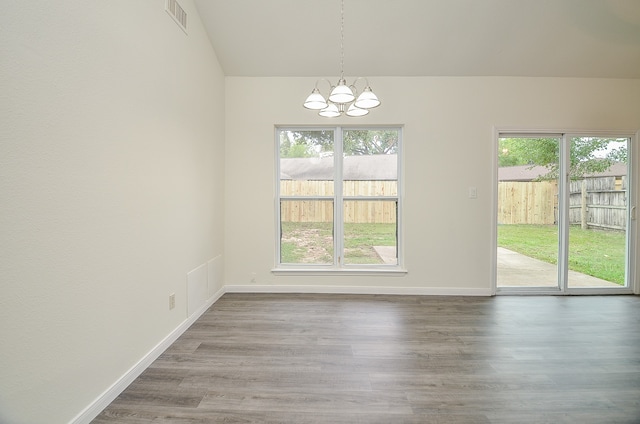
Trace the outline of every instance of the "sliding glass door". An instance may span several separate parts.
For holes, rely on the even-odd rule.
[[[631,227],[631,170],[628,158],[632,143],[632,137],[618,137],[559,134],[529,134],[501,133],[498,137],[496,291],[507,293],[586,293],[628,291],[629,255],[629,243]]]
[[[568,271],[566,277],[568,289],[595,288],[618,288],[626,286],[627,252],[629,205],[629,166],[628,155],[630,138],[604,138],[580,136],[568,137],[570,157],[570,172],[567,192],[568,200]]]

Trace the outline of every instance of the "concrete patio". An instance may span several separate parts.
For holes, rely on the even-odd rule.
[[[497,287],[557,287],[557,266],[535,259],[526,256],[504,248],[499,247],[497,253]],[[607,287],[621,287],[620,285],[594,277],[570,270],[568,282],[569,287],[596,287],[600,288]]]
[[[497,251],[497,287],[557,287],[557,269],[556,265],[541,261],[504,248],[499,247]],[[569,287],[583,287],[600,288],[613,287],[620,288],[620,285],[601,279],[570,270],[568,274],[569,280]],[[385,264],[397,264],[395,246],[373,246],[375,251]]]

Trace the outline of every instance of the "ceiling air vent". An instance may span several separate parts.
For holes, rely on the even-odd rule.
[[[179,4],[176,0],[166,0],[165,9],[168,13],[180,27],[187,34],[187,15],[183,8]]]

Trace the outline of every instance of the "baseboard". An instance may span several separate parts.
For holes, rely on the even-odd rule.
[[[226,292],[224,287],[219,290],[197,310],[168,335],[149,352],[135,365],[120,378],[108,389],[71,421],[70,424],[88,424],[96,417],[145,370],[170,346],[205,312]]]
[[[490,288],[457,288],[435,287],[386,287],[364,286],[329,286],[323,285],[319,286],[295,285],[228,285],[224,287],[226,293],[308,293],[331,294],[368,294],[391,295],[422,295],[445,296],[491,296],[492,292]]]

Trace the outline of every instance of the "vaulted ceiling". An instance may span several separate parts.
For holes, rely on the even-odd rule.
[[[640,0],[344,0],[344,73],[348,76],[541,76],[566,77],[640,78]],[[337,76],[340,72],[340,0],[194,0],[226,76]]]

